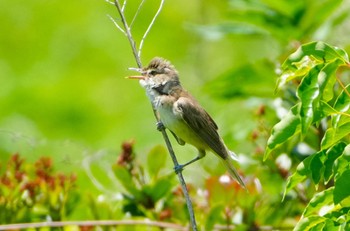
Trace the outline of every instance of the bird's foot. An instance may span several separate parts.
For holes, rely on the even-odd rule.
[[[179,164],[175,166],[174,169],[176,174],[177,174],[183,171],[184,167],[184,165]]]
[[[163,131],[165,128],[164,124],[160,121],[159,120],[156,124],[157,130],[159,131]]]

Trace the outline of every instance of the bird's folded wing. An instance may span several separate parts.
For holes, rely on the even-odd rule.
[[[194,106],[191,101],[193,101],[184,97],[180,97],[177,101],[177,108],[186,124],[197,134],[199,138],[203,140],[214,152],[224,159],[228,158],[227,150],[220,137],[217,131],[218,128],[216,124],[207,112],[201,107],[197,103],[197,106]]]

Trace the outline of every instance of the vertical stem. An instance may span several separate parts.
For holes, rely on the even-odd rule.
[[[195,216],[192,203],[187,187],[186,183],[184,179],[181,171],[178,171],[177,174],[179,180],[185,197],[188,210],[189,211],[190,221],[192,228],[193,231],[197,231],[198,230],[197,227]],[[166,143],[169,153],[173,161],[174,165],[174,166],[178,166],[180,164],[178,162],[167,134],[164,128],[161,131],[164,139]],[[157,115],[156,117],[159,122]]]
[[[130,28],[126,20],[122,9],[118,1],[119,0],[115,0],[114,3],[117,8],[123,24],[125,28],[125,32],[130,43],[132,50],[134,56],[138,66],[140,69],[142,66],[142,64],[139,56],[138,55],[136,46],[136,42],[135,41],[132,37],[131,33]]]
[[[117,8],[118,11],[121,18],[122,23],[125,29],[125,33],[128,39],[131,46],[132,51],[136,61],[139,68],[142,68],[142,64],[140,58],[140,51],[142,47],[144,40],[151,28],[156,18],[160,12],[162,8],[163,4],[165,0],[161,0],[159,8],[142,38],[140,46],[139,51],[137,51],[135,40],[133,39],[130,28],[126,20],[122,9],[118,1],[119,0],[114,0],[114,4]],[[193,231],[197,231],[198,230],[197,226],[194,212],[193,207],[186,184],[181,171],[177,171],[177,175],[179,180],[185,197],[188,210],[190,219],[191,226]],[[167,147],[169,153],[173,161],[175,167],[179,165],[171,143],[164,127],[159,131],[161,131]],[[160,119],[154,107],[153,102],[152,105],[153,112],[157,122],[160,122]]]

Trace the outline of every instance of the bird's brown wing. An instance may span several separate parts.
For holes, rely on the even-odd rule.
[[[177,102],[177,107],[183,119],[190,128],[217,154],[224,159],[228,158],[227,150],[220,137],[217,131],[218,128],[216,124],[207,112],[201,107],[199,105],[195,106],[192,103],[194,99],[189,100],[187,97],[180,97]]]

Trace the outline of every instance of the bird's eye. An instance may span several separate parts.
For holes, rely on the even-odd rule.
[[[158,70],[150,70],[148,74],[152,76],[154,76],[160,73],[159,72]]]

